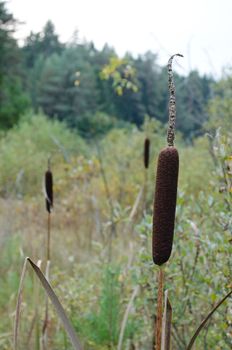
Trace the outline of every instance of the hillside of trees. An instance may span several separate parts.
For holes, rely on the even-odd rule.
[[[168,99],[167,80],[167,68],[157,65],[157,54],[150,52],[134,57],[128,52],[123,58],[119,57],[113,48],[106,44],[100,51],[95,47],[94,43],[81,40],[75,32],[72,40],[66,44],[60,41],[52,22],[48,21],[41,32],[35,33],[31,32],[21,47],[14,38],[14,33],[20,25],[9,12],[4,2],[0,2],[0,113],[0,129],[8,129],[15,125],[23,114],[29,109],[35,112],[42,111],[50,118],[64,121],[72,128],[77,128],[82,135],[101,134],[116,125],[121,125],[133,123],[140,127],[143,123],[146,115],[155,118],[163,123],[167,122],[167,103]],[[212,87],[214,82],[212,77],[199,75],[198,71],[191,71],[187,76],[175,75],[178,103],[177,109],[178,115],[177,126],[187,140],[202,133],[202,128],[208,117],[206,106],[208,101],[212,96]]]

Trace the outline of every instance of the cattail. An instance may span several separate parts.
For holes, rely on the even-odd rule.
[[[155,195],[154,205],[153,226],[153,260],[156,265],[161,265],[167,261],[171,255],[173,239],[175,216],[178,177],[179,161],[178,150],[174,147],[167,147],[160,152],[158,160]]]
[[[146,169],[149,168],[149,164],[150,152],[150,139],[148,138],[146,138],[144,142],[144,166]]]
[[[45,198],[46,204],[46,208],[49,213],[51,213],[51,209],[53,206],[53,179],[52,172],[48,169],[45,174],[45,188],[46,200]]]
[[[172,69],[172,60],[176,55],[173,55],[169,60],[168,64],[169,86],[169,122],[167,134],[167,142],[168,146],[160,152],[158,159],[156,182],[154,205],[153,222],[153,241],[152,245],[153,251],[153,260],[156,265],[161,265],[168,261],[171,254],[173,241],[176,205],[179,162],[179,157],[177,149],[174,146],[175,131],[176,111],[175,88]],[[179,54],[177,56],[184,57]]]

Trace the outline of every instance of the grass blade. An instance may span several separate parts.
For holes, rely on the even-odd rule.
[[[27,262],[29,262],[31,266],[36,274],[45,290],[53,305],[59,317],[63,324],[65,330],[75,350],[83,350],[83,349],[74,329],[69,320],[58,298],[49,283],[40,269],[30,258],[26,258],[23,267],[20,282],[17,301],[16,312],[15,322],[14,329],[14,350],[17,350],[18,340],[18,331],[19,323],[20,309],[22,298],[22,292],[23,284],[25,276]]]
[[[52,288],[45,277],[42,272],[34,262],[29,258],[27,258],[32,267],[40,281],[47,293],[47,294],[51,301],[57,313],[61,320],[66,331],[73,346],[75,350],[82,350],[82,347],[73,327],[70,322],[62,306]]]

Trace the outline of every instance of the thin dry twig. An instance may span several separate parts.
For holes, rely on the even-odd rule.
[[[133,222],[135,218],[138,211],[139,206],[141,199],[143,195],[144,188],[142,186],[139,191],[135,201],[132,209],[129,216],[129,222]]]
[[[205,326],[207,322],[212,316],[217,309],[223,304],[226,299],[232,295],[232,289],[222,300],[218,302],[216,306],[215,306],[201,323],[194,334],[189,343],[186,349],[187,350],[193,349],[192,348],[192,347],[199,334],[201,331]]]
[[[133,292],[130,299],[125,312],[121,326],[118,345],[117,348],[117,350],[121,350],[122,348],[123,341],[123,337],[124,335],[127,322],[131,309],[133,305],[134,300],[136,297],[138,293],[139,289],[139,285],[137,285],[133,291]]]

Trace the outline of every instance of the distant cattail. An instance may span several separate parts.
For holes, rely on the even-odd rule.
[[[160,152],[158,160],[155,195],[153,221],[153,260],[156,265],[161,265],[167,261],[171,255],[173,239],[174,229],[175,215],[177,191],[178,174],[179,164],[179,158],[177,149],[174,147],[167,147]]]
[[[47,170],[45,174],[45,188],[46,200],[45,198],[46,204],[46,208],[49,213],[51,212],[51,208],[53,207],[53,179],[52,172],[49,170]]]
[[[146,169],[149,168],[149,164],[150,152],[150,139],[148,138],[146,138],[144,142],[144,166]]]

